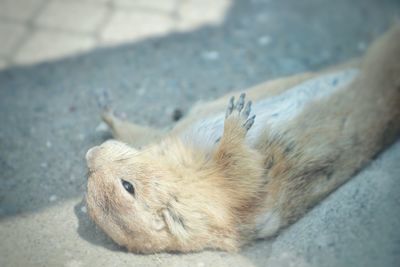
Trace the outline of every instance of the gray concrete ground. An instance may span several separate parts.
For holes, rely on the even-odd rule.
[[[186,112],[195,101],[211,99],[233,89],[240,89],[271,78],[326,66],[360,55],[368,44],[388,27],[395,16],[400,14],[400,2],[395,0],[375,1],[371,0],[303,1],[289,0],[271,1],[254,0],[250,1],[232,1],[221,24],[201,27],[185,32],[172,32],[163,36],[151,37],[132,43],[105,48],[55,61],[24,67],[7,68],[0,73],[0,266],[280,266],[396,266],[400,259],[400,180],[400,143],[394,145],[357,176],[330,196],[301,220],[286,230],[276,239],[258,242],[237,254],[209,251],[187,255],[163,254],[145,256],[128,253],[116,246],[89,221],[81,202],[85,187],[86,166],[83,159],[86,150],[108,138],[109,134],[102,129],[93,92],[104,89],[110,90],[116,107],[138,123],[160,126],[171,126],[171,113],[176,107]]]

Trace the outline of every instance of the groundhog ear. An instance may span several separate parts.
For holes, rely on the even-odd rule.
[[[162,211],[162,214],[169,230],[174,236],[181,240],[184,240],[188,238],[188,233],[185,226],[183,218],[176,211],[171,208],[167,208]]]
[[[160,231],[166,227],[166,225],[165,221],[161,215],[157,215],[153,221],[152,224],[154,230],[159,231]]]

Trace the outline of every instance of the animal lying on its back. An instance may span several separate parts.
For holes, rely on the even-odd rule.
[[[396,26],[372,45],[363,59],[358,63],[351,63],[317,73],[307,73],[271,81],[247,90],[237,98],[230,98],[234,93],[212,102],[199,105],[169,132],[139,126],[119,119],[108,109],[104,111],[103,118],[111,128],[117,141],[108,141],[89,150],[86,156],[89,172],[86,201],[90,216],[114,241],[134,252],[150,253],[164,251],[197,251],[208,248],[235,251],[253,239],[273,236],[283,227],[293,222],[324,197],[346,181],[377,154],[399,137],[400,129],[400,26]]]

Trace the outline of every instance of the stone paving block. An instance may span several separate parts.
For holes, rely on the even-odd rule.
[[[14,47],[16,46],[23,36],[23,35],[27,33],[27,31],[25,27],[21,24],[17,23],[3,22],[1,20],[0,25],[0,55],[6,56],[10,56],[13,51]]]
[[[96,30],[105,16],[108,7],[100,2],[88,1],[63,1],[53,1],[49,3],[37,19],[36,21],[37,25],[41,26],[51,27],[80,32],[92,32]]]
[[[223,22],[226,14],[229,10],[230,5],[232,4],[230,0],[190,0],[182,2],[178,8],[179,19],[177,23],[177,28],[184,31],[194,29],[204,25],[216,25]]]
[[[110,20],[101,33],[101,42],[104,44],[110,44],[125,41],[134,41],[153,36],[158,36],[169,33],[173,28],[173,21],[170,16],[161,14],[156,12],[147,12],[139,10],[126,11],[118,10],[113,15]]]
[[[112,0],[113,3],[119,8],[123,7],[142,8],[157,11],[172,12],[175,10],[179,0]]]
[[[86,36],[75,35],[57,32],[58,31],[39,30],[24,44],[16,55],[14,62],[21,64],[26,64],[43,61],[56,59],[73,55],[77,53],[86,51],[94,47],[95,41],[93,38]]]
[[[40,7],[45,0],[0,0],[0,17],[3,17],[15,20],[22,21],[26,21],[30,19],[33,15]]]

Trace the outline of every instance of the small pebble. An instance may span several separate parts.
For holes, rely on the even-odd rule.
[[[256,17],[257,22],[262,23],[266,22],[268,20],[268,16],[267,15],[262,13],[263,14],[258,14]]]
[[[49,148],[53,147],[52,146],[52,143],[49,141],[46,142],[46,147]]]
[[[81,212],[86,214],[87,213],[87,209],[86,206],[82,206],[81,208]]]
[[[79,139],[77,140],[83,141],[85,137],[85,135],[81,133],[82,134],[78,134],[77,138]]]
[[[136,91],[137,95],[141,96],[145,94],[146,90],[146,89],[142,87],[143,88],[140,88]]]
[[[175,122],[179,120],[183,117],[183,113],[181,109],[177,108],[173,110],[172,117],[173,121],[175,121]]]
[[[49,199],[50,202],[53,202],[57,200],[57,196],[55,195],[51,195]]]
[[[104,122],[100,122],[102,123],[99,123],[95,129],[96,132],[103,132],[108,131],[108,125]]]
[[[206,51],[202,53],[202,57],[207,60],[213,61],[219,59],[219,53],[216,51]]]
[[[259,45],[264,46],[265,46],[271,43],[271,37],[269,36],[263,36],[259,38],[258,41]]]

